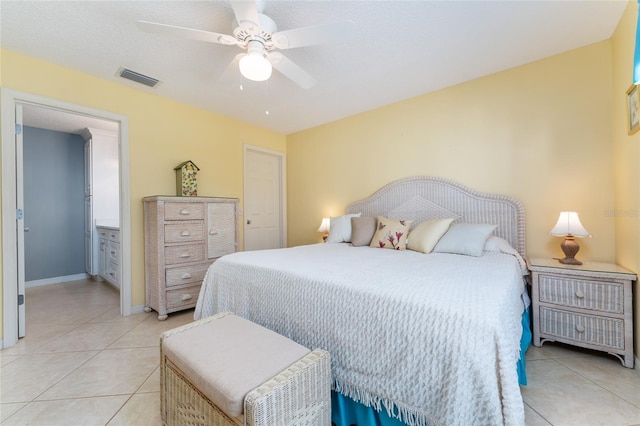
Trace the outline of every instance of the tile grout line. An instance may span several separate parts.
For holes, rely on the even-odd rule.
[[[532,406],[528,403],[523,401],[526,406],[527,406],[539,416],[550,426],[554,426],[549,420],[540,413]]]
[[[559,362],[561,365],[570,370],[584,379],[592,383],[603,390],[621,400],[626,402],[632,406],[636,408],[640,409],[640,406],[628,400],[623,396],[619,395],[603,386],[594,380],[582,374],[578,371],[565,364],[566,363]],[[621,366],[621,368],[627,368],[622,366]]]

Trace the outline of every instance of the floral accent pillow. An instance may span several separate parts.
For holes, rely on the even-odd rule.
[[[400,220],[377,216],[377,226],[376,231],[370,243],[370,247],[379,248],[384,248],[398,250],[405,250],[407,243],[407,236],[413,220]]]

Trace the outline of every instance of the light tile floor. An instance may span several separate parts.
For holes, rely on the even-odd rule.
[[[119,294],[106,283],[85,280],[27,289],[27,335],[14,346],[0,352],[0,423],[4,425],[160,425],[159,376],[159,337],[162,332],[192,321],[193,309],[173,314],[165,321],[158,321],[156,313],[144,313],[125,318],[119,316]],[[525,404],[527,426],[547,425],[595,425],[618,426],[640,425],[640,370],[625,369],[614,357],[561,345],[546,344],[541,348],[531,347],[527,353],[528,386],[521,388]]]

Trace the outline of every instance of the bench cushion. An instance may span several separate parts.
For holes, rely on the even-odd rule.
[[[163,338],[162,342],[164,354],[188,378],[192,385],[196,387],[219,408],[233,418],[243,413],[243,405],[246,394],[308,354],[310,350],[281,335],[233,314],[224,315],[218,315],[216,319]]]

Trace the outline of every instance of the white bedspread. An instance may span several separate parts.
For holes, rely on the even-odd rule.
[[[516,369],[521,331],[523,281],[519,265],[514,256],[498,253],[486,253],[480,257],[374,249],[343,244],[317,244],[286,249],[234,253],[221,258],[211,266],[203,283],[195,313],[196,319],[224,311],[230,311],[282,334],[307,347],[327,349],[331,355],[334,389],[364,404],[391,411],[411,425],[524,425],[524,411]]]

